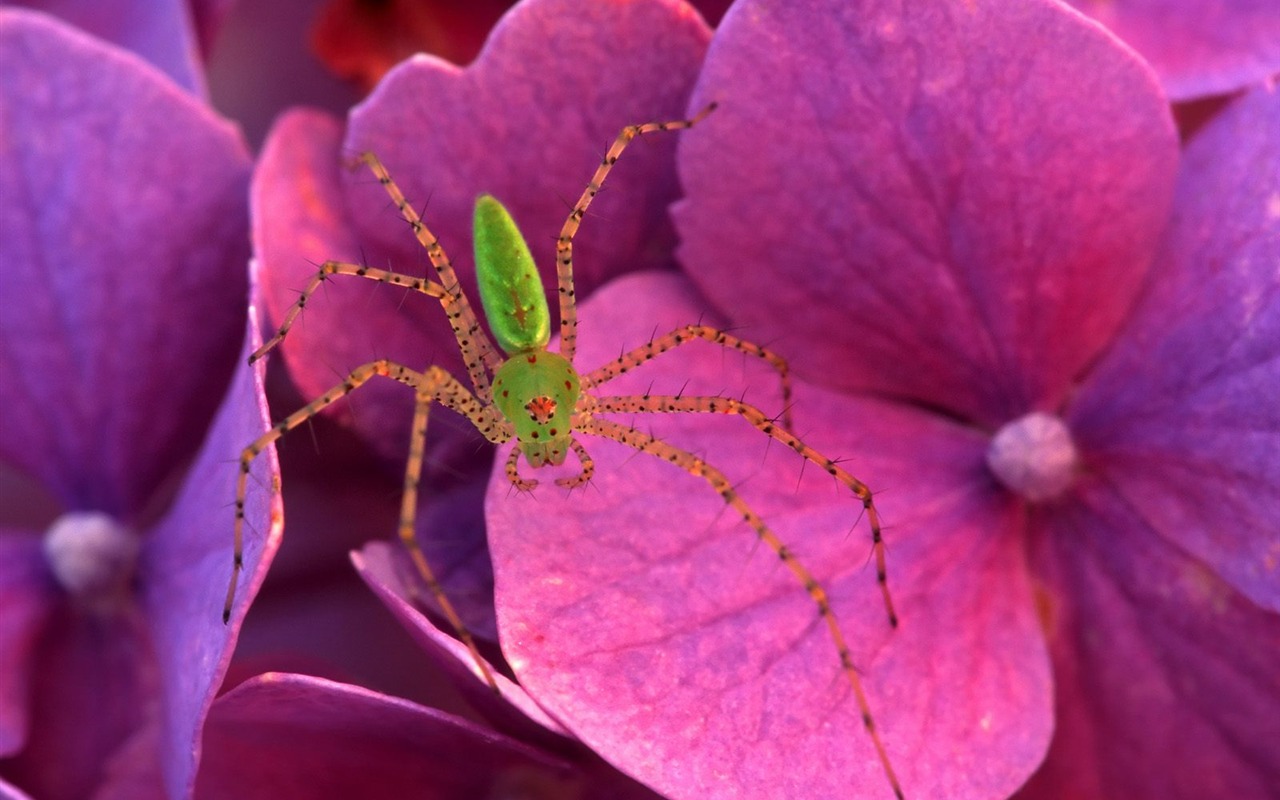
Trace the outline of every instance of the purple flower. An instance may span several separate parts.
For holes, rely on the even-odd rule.
[[[40,799],[183,796],[192,783],[201,723],[229,659],[235,626],[223,626],[218,611],[229,570],[234,458],[265,426],[262,394],[249,369],[235,367],[245,329],[247,156],[236,132],[142,61],[35,13],[0,10],[0,198],[0,292],[6,300],[0,323],[0,404],[5,418],[0,450],[9,486],[0,536],[0,620],[0,776]],[[278,535],[267,491],[254,491],[248,518],[264,538],[250,547],[246,583],[254,586]],[[265,487],[275,480],[271,457],[263,457],[252,476]],[[235,400],[218,406],[229,390]]]
[[[716,99],[721,109],[680,141],[679,257],[695,288],[673,276],[631,276],[608,285],[582,306],[579,367],[587,369],[671,326],[703,318],[783,352],[802,379],[794,412],[799,434],[878,489],[901,628],[886,625],[857,504],[827,478],[737,419],[642,418],[636,424],[715,463],[825,585],[850,640],[877,724],[908,797],[1006,797],[1032,778],[1021,796],[1163,798],[1272,796],[1280,782],[1280,739],[1271,710],[1280,702],[1279,534],[1280,334],[1280,102],[1261,90],[1233,105],[1179,155],[1167,104],[1150,70],[1110,36],[1051,3],[858,4],[739,2],[718,29],[689,109]],[[526,692],[607,760],[664,793],[679,797],[892,797],[812,599],[705,484],[658,461],[592,438],[597,477],[586,490],[517,496],[495,475],[487,515],[504,652]],[[717,352],[687,348],[619,381],[617,391],[739,394],[775,412],[771,378]]]

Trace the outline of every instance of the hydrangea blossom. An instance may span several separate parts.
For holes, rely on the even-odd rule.
[[[342,163],[373,148],[426,215],[470,284],[469,212],[476,192],[493,191],[512,207],[547,269],[551,239],[604,145],[623,123],[684,116],[715,99],[721,108],[694,132],[633,145],[586,222],[578,249],[583,368],[684,322],[721,325],[786,353],[797,371],[797,431],[878,489],[902,629],[889,630],[854,500],[737,419],[662,418],[635,422],[717,464],[829,589],[907,796],[992,797],[1034,797],[1261,797],[1276,792],[1279,734],[1260,711],[1277,705],[1277,626],[1276,287],[1280,104],[1264,90],[1245,96],[1179,154],[1155,75],[1177,96],[1193,71],[1220,91],[1270,73],[1266,24],[1240,25],[1246,1],[1201,28],[1261,35],[1235,54],[1166,62],[1120,22],[1155,3],[1115,7],[1114,29],[1154,60],[1155,74],[1114,38],[1050,1],[924,4],[740,1],[706,53],[709,30],[675,0],[602,5],[533,0],[507,15],[471,69],[419,57],[397,69],[343,127],[316,111],[286,114],[264,152],[252,187],[253,239],[266,274],[264,302],[272,325],[321,261],[332,257],[424,272],[426,259],[370,177]],[[240,620],[275,544],[269,455],[254,468],[248,578],[229,629],[216,618],[227,573],[235,456],[262,428],[261,390],[248,368],[231,372],[244,314],[244,154],[236,136],[137,61],[24,14],[0,15],[3,278],[27,304],[0,318],[0,398],[8,414],[0,457],[21,474],[23,497],[1,522],[0,749],[0,797],[377,796],[513,794],[554,797],[891,796],[811,598],[698,479],[607,441],[586,440],[599,470],[586,490],[515,495],[461,420],[433,415],[431,487],[418,530],[476,633],[495,633],[483,529],[489,525],[504,653],[517,679],[493,698],[461,648],[412,608],[423,593],[390,544],[372,544],[354,559],[362,576],[435,662],[455,671],[483,723],[333,680],[271,672],[212,700]],[[275,357],[311,397],[352,366],[382,356],[461,369],[436,303],[353,280],[329,285]],[[727,394],[779,411],[776,375],[713,350],[688,348],[616,383],[618,390]],[[399,386],[364,390],[342,417],[375,444],[391,475],[403,464],[409,399]],[[335,524],[301,513],[290,538],[303,543]],[[677,143],[685,198],[668,224]],[[144,27],[123,32],[142,55],[163,39]],[[201,779],[192,776],[207,708]],[[668,268],[679,233],[683,277]]]
[[[739,2],[717,30],[690,109],[716,99],[722,110],[681,140],[680,260],[699,291],[650,276],[612,284],[583,307],[586,364],[712,307],[736,330],[773,344],[805,379],[794,413],[805,440],[840,456],[879,493],[903,628],[887,630],[853,503],[797,468],[735,420],[646,420],[656,431],[724,466],[824,581],[851,636],[879,726],[909,797],[1006,797],[1033,775],[1024,797],[1266,797],[1278,782],[1275,725],[1265,712],[1278,701],[1277,485],[1277,288],[1280,106],[1262,91],[1233,106],[1180,157],[1166,101],[1149,69],[1114,39],[1052,3],[920,5],[761,2]],[[595,491],[514,499],[497,479],[490,487],[488,518],[503,647],[527,691],[607,759],[670,796],[891,796],[809,599],[773,561],[695,480],[606,443],[594,443]],[[656,360],[637,385],[720,389],[732,384],[709,360]],[[751,398],[766,405],[768,382],[752,378]]]
[[[39,798],[183,796],[194,778],[200,723],[229,659],[232,633],[217,616],[217,582],[229,573],[225,542],[209,535],[230,523],[228,459],[264,425],[262,395],[249,369],[234,370],[245,328],[247,246],[244,238],[249,160],[235,132],[149,65],[35,13],[0,10],[0,197],[0,283],[6,306],[0,320],[0,403],[6,416],[0,452],[12,490],[0,531],[2,620],[0,627],[0,777]],[[249,556],[251,569],[275,538],[265,493],[250,506],[251,520],[267,537]],[[215,413],[228,390],[252,399]],[[272,463],[264,458],[254,477],[269,485]]]

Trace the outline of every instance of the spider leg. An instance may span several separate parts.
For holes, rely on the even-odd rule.
[[[886,556],[879,517],[869,488],[834,461],[808,445],[754,406],[732,398],[718,397],[646,395],[642,396],[607,396],[595,398],[594,412],[640,413],[713,413],[736,414],[773,439],[782,443],[810,462],[817,465],[849,489],[862,504],[871,527],[873,550],[876,562],[877,578],[890,624],[895,629],[898,625],[898,619],[887,582]]]
[[[406,466],[398,530],[398,535],[441,612],[469,651],[482,677],[495,692],[499,692],[497,684],[473,637],[461,619],[430,566],[416,539],[415,526],[418,493],[424,456],[428,420],[432,403],[437,402],[466,416],[477,429],[491,441],[500,442],[509,438],[504,425],[494,417],[493,406],[484,406],[451,375],[440,367],[432,366],[420,376],[415,388],[415,411],[411,429],[410,451]]]
[[[793,573],[817,606],[821,617],[825,621],[838,653],[842,670],[849,680],[859,708],[862,723],[872,741],[884,771],[898,799],[904,796],[874,722],[866,695],[841,628],[838,623],[825,590],[809,570],[797,558],[788,547],[740,497],[724,474],[694,454],[671,445],[634,428],[595,418],[582,421],[579,428],[581,432],[610,439],[668,462],[709,483],[723,499],[737,511],[758,536]]]
[[[630,125],[622,129],[608,150],[562,227],[556,246],[557,281],[560,306],[560,354],[570,362],[574,360],[576,349],[577,323],[572,261],[573,239],[590,204],[603,185],[607,176],[628,144],[637,137],[654,132],[680,130],[694,126],[714,110],[717,104],[711,103],[690,119]]]
[[[223,611],[223,623],[229,620],[240,573],[243,569],[243,533],[247,480],[252,462],[257,455],[288,432],[315,416],[328,406],[358,389],[376,376],[384,376],[413,387],[417,398],[402,502],[399,535],[444,614],[474,658],[483,677],[496,691],[496,683],[470,635],[434,576],[413,535],[417,493],[424,450],[428,412],[432,402],[437,402],[466,416],[485,437],[494,442],[508,441],[511,436],[508,424],[496,416],[492,406],[484,405],[443,369],[432,366],[423,374],[391,360],[381,359],[353,369],[341,383],[276,424],[242,451],[236,487],[233,567]]]
[[[595,467],[593,460],[583,445],[575,439],[571,439],[569,445],[579,459],[582,466],[581,470],[577,475],[555,480],[556,484],[567,489],[572,489],[584,485],[590,481],[594,474]]]
[[[792,388],[787,361],[772,351],[713,327],[701,325],[686,325],[638,347],[601,366],[582,377],[582,387],[584,391],[606,383],[664,353],[689,342],[701,339],[766,361],[778,372],[782,394],[784,427],[792,428],[791,407]]]
[[[410,226],[419,242],[427,251],[428,256],[440,280],[440,287],[444,293],[441,301],[459,346],[477,396],[486,404],[492,400],[487,370],[494,371],[504,360],[482,328],[466,296],[462,290],[451,262],[440,243],[399,189],[380,160],[371,151],[361,154],[358,160],[368,166],[391,199],[402,217]]]
[[[519,446],[512,448],[505,463],[505,473],[508,479],[517,490],[526,492],[531,491],[539,485],[539,481],[535,479],[527,479],[520,476],[518,468],[518,462],[520,453]]]
[[[277,333],[251,354],[249,361],[250,365],[260,359],[282,342],[311,297],[330,276],[337,274],[352,275],[407,288],[446,301],[447,295],[442,286],[429,280],[357,264],[334,261],[326,261],[317,271],[299,297],[286,313]]]
[[[351,371],[341,383],[277,423],[272,428],[242,450],[239,460],[239,471],[236,484],[235,515],[233,528],[234,544],[233,568],[223,611],[224,624],[229,619],[240,572],[243,568],[243,530],[247,481],[252,462],[257,455],[288,432],[316,415],[327,406],[356,390],[374,376],[381,375],[412,386],[417,385],[420,374],[409,368],[386,359],[382,359],[361,366]]]

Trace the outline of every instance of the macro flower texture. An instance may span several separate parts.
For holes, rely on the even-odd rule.
[[[207,107],[196,61],[144,52],[165,71],[42,15],[0,9],[0,358],[6,500],[0,526],[0,798],[894,798],[1269,798],[1280,789],[1280,180],[1280,30],[1256,2],[1188,3],[1165,34],[1168,2],[738,0],[713,29],[682,0],[527,0],[507,11],[468,67],[419,54],[392,68],[345,120],[305,107],[281,113],[253,165],[235,130]],[[596,464],[591,483],[568,492],[551,481],[576,469],[521,470],[542,485],[521,493],[465,418],[433,408],[415,535],[499,683],[492,692],[394,536],[414,401],[406,386],[374,380],[324,413],[364,441],[388,483],[333,520],[305,504],[343,481],[307,487],[263,452],[248,481],[245,569],[227,626],[219,618],[230,570],[232,505],[240,450],[268,429],[262,369],[245,358],[281,321],[322,262],[333,259],[427,277],[427,255],[358,154],[374,151],[452,259],[463,288],[476,299],[470,225],[476,195],[491,192],[513,212],[537,259],[555,311],[555,236],[610,143],[625,124],[686,119],[715,103],[693,129],[642,136],[619,159],[574,241],[582,373],[688,323],[716,327],[785,356],[794,386],[787,408],[772,368],[703,341],[676,348],[594,390],[601,395],[716,396],[750,401],[874,489],[898,627],[889,624],[863,505],[824,471],[741,419],[715,414],[630,414],[615,418],[713,464],[817,581],[808,586],[701,477],[606,438],[579,437]],[[392,524],[350,557],[355,571],[416,646],[387,657],[393,670],[447,675],[467,709],[441,709],[331,668],[305,673],[230,661],[237,636],[265,614],[290,647],[307,617],[253,603],[281,537],[280,485],[290,547],[385,518]],[[351,276],[333,276],[267,360],[306,403],[376,357],[467,374],[438,300]],[[1219,94],[1222,107],[1181,140],[1169,102]],[[839,621],[866,704],[855,696],[820,608]],[[366,630],[340,629],[346,648],[372,647]]]

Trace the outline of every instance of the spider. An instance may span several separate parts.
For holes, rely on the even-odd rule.
[[[241,570],[246,483],[253,459],[276,440],[379,375],[413,388],[415,403],[398,530],[399,537],[440,610],[475,660],[479,673],[496,693],[498,686],[487,663],[434,574],[416,540],[414,526],[429,414],[436,402],[462,415],[494,445],[516,440],[505,462],[505,475],[519,491],[532,491],[539,483],[518,471],[521,454],[531,468],[564,464],[571,452],[581,466],[577,473],[554,481],[569,490],[591,481],[595,464],[578,435],[603,437],[668,462],[707,482],[791,571],[814,602],[827,627],[884,772],[898,799],[904,795],[883,745],[843,633],[821,584],[739,494],[722,472],[702,458],[639,429],[598,417],[604,413],[733,413],[825,471],[854,493],[870,523],[878,583],[891,627],[899,624],[888,587],[880,522],[869,487],[792,433],[789,406],[791,386],[786,360],[770,350],[713,327],[697,324],[684,325],[584,374],[574,368],[577,322],[573,272],[573,241],[588,208],[628,144],[644,134],[692,128],[715,110],[714,102],[689,119],[626,126],[616,137],[563,225],[556,244],[557,287],[559,299],[559,353],[549,350],[551,320],[542,282],[525,239],[501,202],[484,193],[475,204],[473,236],[482,307],[493,341],[482,328],[442,246],[372,152],[363,153],[355,163],[369,168],[427,252],[438,281],[347,262],[325,261],[286,314],[277,332],[249,357],[251,365],[281,343],[313,294],[334,275],[351,275],[406,288],[440,300],[467,368],[471,389],[438,365],[418,370],[384,358],[356,367],[337,385],[282,420],[242,451],[236,488],[233,568],[223,612],[224,623],[229,619]],[[777,371],[783,398],[783,423],[741,400],[718,396],[653,395],[609,396],[596,391],[607,382],[674,348],[699,339],[763,360]]]

